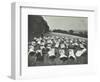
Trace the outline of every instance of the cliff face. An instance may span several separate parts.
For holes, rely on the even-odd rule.
[[[28,41],[32,41],[32,40],[34,36],[38,37],[42,35],[40,34],[43,34],[47,32],[49,32],[49,27],[47,23],[43,18],[42,16],[36,15],[28,15]]]

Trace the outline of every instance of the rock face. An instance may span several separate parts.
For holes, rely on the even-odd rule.
[[[28,15],[28,41],[32,41],[32,40],[34,36],[37,37],[38,37],[45,33],[49,32],[49,27],[46,21],[44,20],[42,16],[38,15]]]

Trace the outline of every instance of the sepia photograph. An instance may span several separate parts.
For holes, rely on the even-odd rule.
[[[79,65],[88,64],[88,17],[84,17],[70,16],[63,16],[45,15],[28,15],[28,52],[28,67],[37,66],[44,66],[61,65]]]

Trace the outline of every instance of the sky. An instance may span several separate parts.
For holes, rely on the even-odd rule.
[[[51,30],[56,29],[67,30],[65,31],[69,30],[80,31],[87,31],[88,29],[88,18],[86,17],[78,17],[64,16],[43,16],[43,17],[47,22]]]

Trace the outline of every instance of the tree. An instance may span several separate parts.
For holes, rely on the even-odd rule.
[[[28,40],[31,41],[35,35],[35,37],[38,37],[45,33],[49,32],[49,27],[46,21],[44,20],[42,16],[36,15],[28,15]]]
[[[75,32],[73,30],[69,30],[69,33],[72,34]]]

